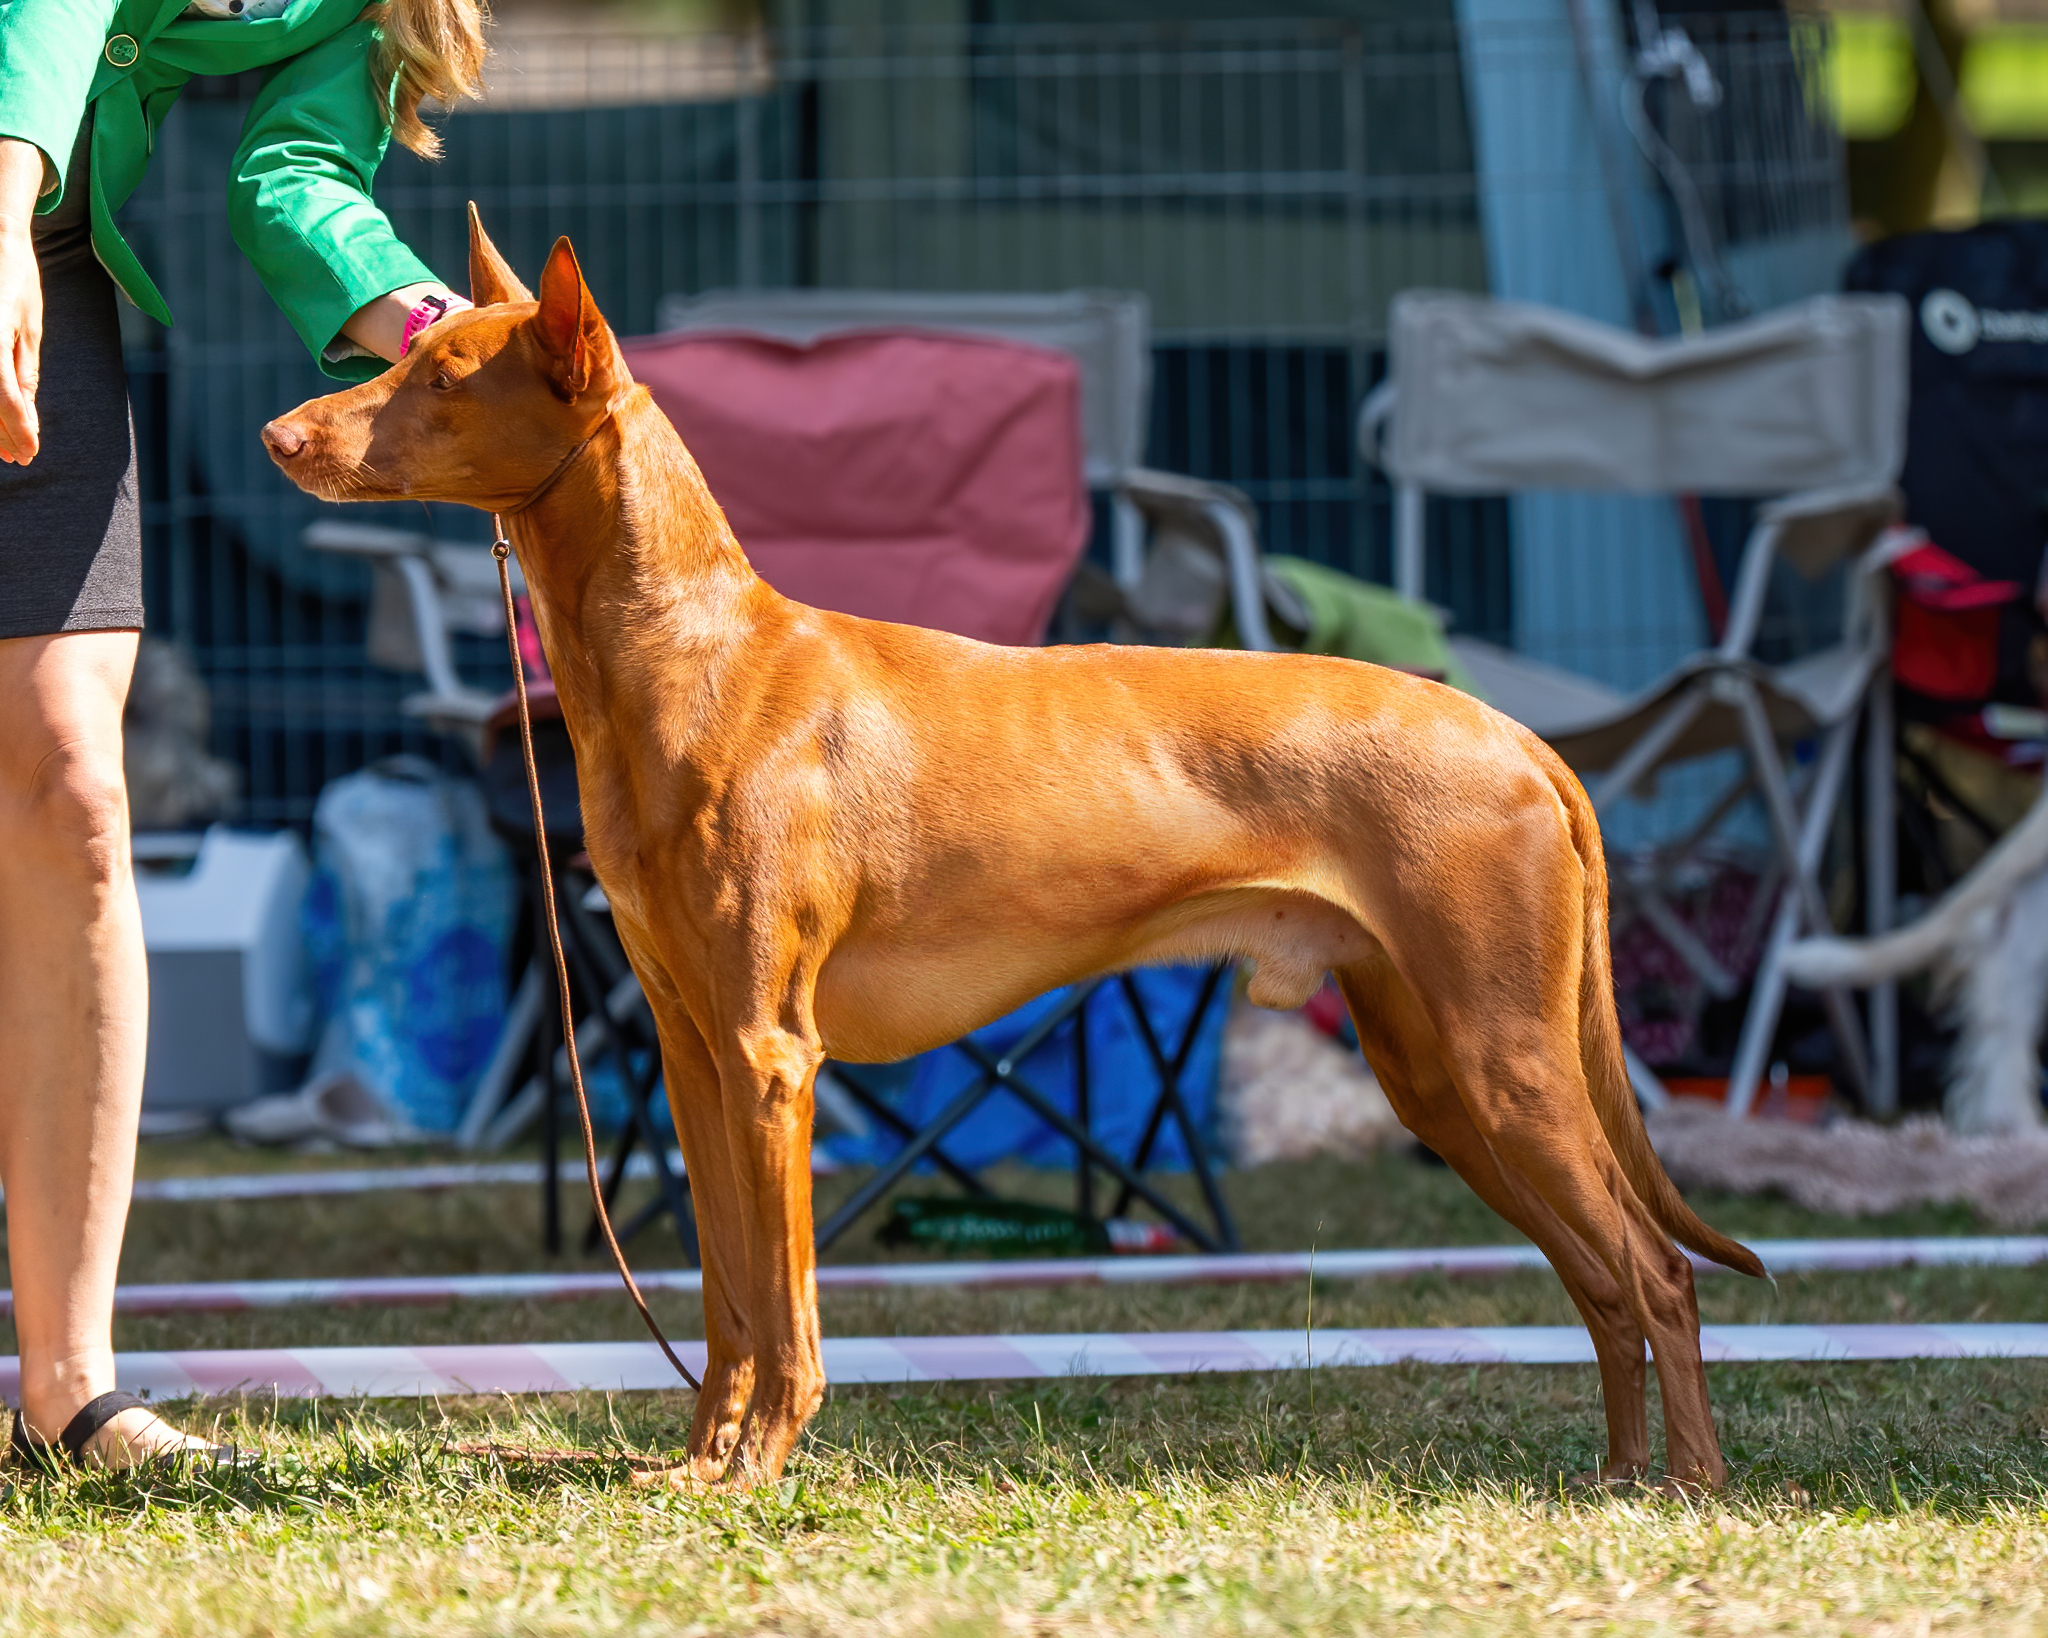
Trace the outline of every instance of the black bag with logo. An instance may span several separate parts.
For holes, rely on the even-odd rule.
[[[1925,528],[1935,543],[1991,580],[2018,581],[2028,594],[2007,608],[2001,627],[1998,695],[2019,702],[2034,703],[2026,678],[2026,646],[2039,625],[2031,604],[2048,534],[2048,221],[1999,221],[1956,232],[1927,232],[1893,237],[1865,247],[1852,261],[1845,282],[1849,290],[1901,294],[1913,307],[1909,439],[1903,482],[1909,520]]]

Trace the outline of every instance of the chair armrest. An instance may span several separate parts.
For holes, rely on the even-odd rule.
[[[1255,522],[1256,513],[1249,498],[1243,491],[1222,483],[1146,468],[1131,468],[1121,474],[1116,487],[1116,493],[1126,496],[1148,513],[1181,509],[1201,509],[1218,504],[1234,506]]]
[[[1783,558],[1808,580],[1815,580],[1840,561],[1857,559],[1899,517],[1903,503],[1897,489],[1889,483],[1801,492],[1759,506],[1731,594],[1729,618],[1716,652],[1727,661],[1748,656],[1762,619],[1773,560]]]
[[[387,588],[403,590],[418,668],[429,679],[429,692],[414,699],[463,702],[473,695],[488,700],[464,682],[455,666],[449,636],[452,625],[472,626],[475,620],[453,621],[442,581],[453,573],[458,582],[476,578],[464,570],[471,555],[488,562],[491,554],[486,549],[445,547],[428,534],[324,519],[308,526],[300,537],[307,548],[358,557],[372,563],[378,581],[377,600],[381,601]],[[415,711],[411,700],[405,706],[412,714],[441,718],[450,714],[439,708]],[[400,655],[386,652],[381,663],[392,664]],[[473,719],[480,722],[488,709]]]
[[[308,549],[371,559],[388,559],[406,556],[426,556],[435,544],[432,537],[421,533],[323,518],[302,530],[301,542]]]
[[[453,693],[433,691],[414,694],[403,699],[401,709],[407,715],[422,718],[438,724],[443,722],[466,727],[480,727],[490,720],[498,706],[499,697],[483,691],[464,687]]]
[[[1272,651],[1277,649],[1266,618],[1264,584],[1257,534],[1257,514],[1248,496],[1231,486],[1148,469],[1133,469],[1124,474],[1116,493],[1154,521],[1177,521],[1196,535],[1207,535],[1219,551],[1227,571],[1234,622],[1242,644],[1249,650]]]
[[[1369,393],[1360,409],[1357,430],[1357,445],[1362,458],[1369,464],[1385,470],[1386,464],[1383,447],[1384,428],[1391,419],[1397,404],[1397,386],[1391,377],[1384,380]]]
[[[1837,562],[1863,552],[1885,528],[1898,521],[1902,514],[1902,499],[1896,487],[1887,483],[1869,487],[1815,491],[1786,496],[1759,507],[1757,522],[1777,526],[1773,549],[1808,579],[1817,579]]]
[[[478,766],[484,764],[491,734],[490,722],[500,703],[496,696],[464,686],[452,693],[430,691],[411,695],[402,700],[401,709],[405,715],[424,721],[434,731],[464,743]]]

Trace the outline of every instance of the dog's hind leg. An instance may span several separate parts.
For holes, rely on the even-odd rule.
[[[1607,1460],[1598,1470],[1577,1476],[1574,1483],[1610,1483],[1641,1479],[1650,1467],[1643,1334],[1613,1275],[1517,1173],[1502,1167],[1471,1119],[1453,1085],[1429,1020],[1415,997],[1384,957],[1338,970],[1336,976],[1358,1030],[1361,1044],[1387,1097],[1405,1126],[1463,1177],[1481,1199],[1544,1252],[1589,1331],[1598,1363],[1608,1434]]]
[[[1500,1168],[1517,1176],[1605,1266],[1650,1347],[1663,1394],[1669,1488],[1718,1487],[1725,1479],[1706,1389],[1691,1265],[1630,1181],[1594,1105],[1582,1040],[1583,980],[1597,944],[1587,936],[1591,903],[1587,872],[1570,820],[1536,793],[1516,790],[1514,804],[1458,811],[1435,833],[1440,854],[1422,863],[1406,858],[1380,888],[1374,928],[1433,1028],[1451,1084]]]
[[[754,1385],[753,1343],[747,1308],[750,1281],[746,1211],[735,1179],[717,1069],[696,1027],[676,1007],[655,1007],[662,1041],[665,1086],[684,1156],[694,1207],[700,1248],[707,1359],[687,1447],[686,1470],[691,1480],[709,1484],[723,1477],[739,1439]]]
[[[1503,1170],[1516,1175],[1606,1267],[1650,1347],[1663,1394],[1669,1490],[1719,1487],[1726,1477],[1707,1394],[1691,1265],[1643,1203],[1623,1172],[1593,1107],[1579,1051],[1575,965],[1502,955],[1482,981],[1476,957],[1469,965],[1474,983],[1448,1007],[1442,994],[1429,996],[1450,1077],[1473,1123]],[[1437,963],[1450,988],[1465,988],[1447,962]],[[1569,986],[1545,976],[1569,971]],[[1546,987],[1559,992],[1548,1000],[1537,993]]]

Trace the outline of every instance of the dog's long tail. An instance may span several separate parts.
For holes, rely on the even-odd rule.
[[[1598,820],[1580,782],[1560,763],[1554,765],[1554,780],[1569,817],[1573,843],[1581,863],[1584,885],[1584,948],[1581,983],[1580,1022],[1582,1060],[1595,1112],[1626,1178],[1657,1221],[1682,1245],[1730,1269],[1760,1277],[1766,1272],[1759,1258],[1746,1247],[1710,1228],[1692,1211],[1670,1179],[1650,1143],[1625,1065],[1613,983],[1608,930],[1608,886]]]
[[[1810,986],[1869,985],[1893,979],[1926,967],[1959,941],[1967,924],[1979,911],[2003,905],[2024,882],[2048,869],[2048,790],[2027,814],[1930,912],[1906,928],[1872,939],[1814,938],[1794,944],[1786,956],[1787,972],[1796,981]]]

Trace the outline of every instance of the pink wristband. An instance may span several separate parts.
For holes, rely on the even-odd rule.
[[[408,312],[400,343],[400,358],[404,358],[418,335],[440,319],[455,311],[470,308],[473,304],[463,298],[451,294],[426,296]]]

